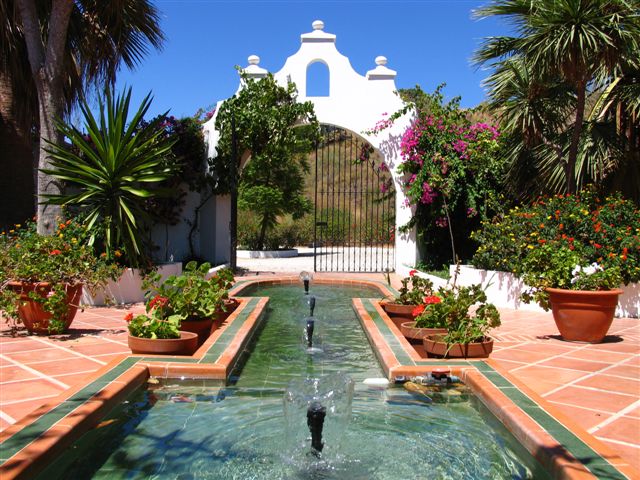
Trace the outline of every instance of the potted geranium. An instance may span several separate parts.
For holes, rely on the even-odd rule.
[[[411,343],[422,343],[422,340],[425,336],[435,334],[447,334],[447,328],[445,319],[439,316],[429,314],[431,306],[442,302],[441,296],[435,295],[430,295],[423,298],[423,303],[413,308],[412,314],[415,320],[402,323],[400,327],[401,332]]]
[[[196,349],[198,345],[198,335],[192,332],[180,331],[180,315],[167,315],[163,310],[167,303],[163,300],[158,300],[147,310],[147,314],[134,315],[131,311],[124,317],[128,324],[128,344],[133,354],[154,354],[191,355]]]
[[[601,342],[606,335],[613,319],[619,296],[623,291],[618,288],[622,283],[622,277],[618,266],[604,267],[596,262],[587,265],[578,250],[555,244],[547,244],[529,254],[523,262],[523,280],[530,287],[522,296],[524,302],[537,301],[541,307],[547,311],[551,308],[554,320],[563,340],[596,343]]]
[[[218,270],[209,278],[209,282],[217,287],[219,290],[223,292],[222,296],[223,302],[221,306],[217,311],[214,323],[219,326],[236,308],[239,304],[238,300],[229,297],[229,291],[233,286],[235,280],[233,272],[230,268],[225,267]]]
[[[392,299],[381,302],[381,306],[399,328],[403,322],[404,323],[414,318],[413,314],[415,307],[422,304],[424,298],[433,294],[433,283],[428,279],[423,278],[417,275],[417,270],[411,270],[408,277],[401,279],[401,287],[397,296]]]
[[[30,333],[43,334],[63,334],[69,327],[77,311],[83,285],[93,291],[108,280],[117,278],[120,272],[117,266],[106,262],[100,257],[95,255],[94,249],[84,242],[82,236],[84,230],[83,226],[70,220],[60,223],[54,235],[44,236],[38,234],[34,222],[20,225],[0,235],[0,308],[2,315],[14,329],[22,322]]]
[[[147,293],[147,311],[154,311],[159,318],[167,319],[172,316],[179,320],[179,326],[181,330],[197,333],[201,344],[209,336],[218,311],[224,307],[224,300],[228,295],[228,287],[226,283],[218,281],[217,277],[207,280],[207,275],[212,266],[208,263],[203,263],[199,266],[195,261],[190,261],[185,267],[181,275],[170,275],[162,281],[158,273],[153,274],[143,283],[143,287],[150,289]]]
[[[471,358],[478,357],[487,357],[493,349],[493,340],[488,336],[488,332],[501,324],[499,312],[493,304],[487,302],[486,294],[480,285],[458,286],[454,285],[450,287],[442,287],[437,291],[441,301],[433,304],[425,310],[424,321],[430,324],[446,325],[447,334],[433,334],[424,337],[423,342],[425,350],[430,355]]]

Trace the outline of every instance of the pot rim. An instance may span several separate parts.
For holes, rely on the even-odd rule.
[[[562,294],[564,293],[568,294],[589,295],[619,295],[623,293],[623,290],[618,288],[609,290],[578,290],[558,288],[548,287],[544,289],[549,293],[558,293]]]

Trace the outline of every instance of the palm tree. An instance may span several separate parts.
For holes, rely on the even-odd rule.
[[[495,0],[488,5],[474,12],[477,17],[496,16],[508,17],[516,36],[491,37],[485,40],[475,56],[475,62],[501,69],[507,61],[522,62],[529,73],[532,85],[545,85],[549,80],[558,81],[569,87],[575,98],[574,116],[571,122],[566,150],[559,157],[564,179],[565,190],[573,194],[577,190],[578,160],[584,128],[587,99],[592,92],[604,88],[612,79],[621,75],[625,65],[638,65],[640,54],[640,11],[637,0]]]
[[[135,67],[146,54],[150,45],[159,49],[164,38],[160,28],[158,12],[149,0],[102,1],[98,0],[0,0],[0,53],[3,59],[0,63],[1,72],[11,85],[11,96],[6,101],[16,113],[15,120],[38,132],[40,140],[37,186],[38,199],[48,195],[61,193],[61,185],[41,170],[50,168],[50,158],[45,148],[47,140],[60,144],[61,138],[55,127],[55,120],[64,117],[79,98],[85,95],[91,87],[99,87],[105,83],[112,84],[118,70],[123,63],[129,68]],[[61,215],[59,208],[40,204],[38,208],[38,228],[41,233],[49,233],[55,224],[55,218]]]

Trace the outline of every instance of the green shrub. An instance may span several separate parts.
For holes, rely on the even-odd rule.
[[[479,268],[513,272],[518,275],[525,273],[523,267],[527,257],[546,245],[551,245],[555,248],[564,248],[576,252],[581,265],[597,263],[607,270],[613,267],[618,268],[625,283],[640,281],[640,210],[637,205],[617,194],[601,200],[593,189],[587,189],[576,195],[559,195],[540,199],[529,206],[514,208],[502,218],[495,219],[491,222],[483,222],[482,228],[471,235],[480,245],[473,258],[473,264]]]

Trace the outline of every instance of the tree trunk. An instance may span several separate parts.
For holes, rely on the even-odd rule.
[[[0,140],[1,164],[4,175],[0,175],[0,229],[5,230],[16,224],[21,224],[35,214],[34,160],[31,140],[28,129],[19,124],[16,117],[14,107],[14,94],[10,77],[0,71]]]
[[[264,249],[264,245],[267,229],[268,224],[267,215],[264,215],[261,224],[261,229],[257,247],[259,251]]]
[[[70,17],[74,4],[73,0],[53,0],[50,17],[47,21],[48,31],[44,36],[47,40],[45,45],[34,0],[17,0],[31,68],[38,95],[40,126],[40,148],[38,165],[39,169],[51,168],[50,159],[45,149],[48,142],[59,143],[62,139],[55,129],[54,119],[63,117],[63,57]],[[38,233],[43,234],[53,234],[58,219],[61,219],[61,208],[57,206],[49,206],[41,203],[46,200],[44,195],[61,193],[60,184],[39,170],[37,180],[38,206]]]
[[[575,194],[577,189],[577,184],[575,174],[575,170],[581,133],[583,127],[585,107],[587,81],[581,78],[577,83],[576,88],[577,92],[576,113],[574,128],[572,134],[565,171],[567,184],[567,190],[569,194]]]

